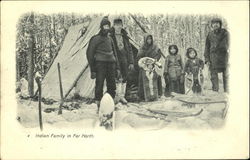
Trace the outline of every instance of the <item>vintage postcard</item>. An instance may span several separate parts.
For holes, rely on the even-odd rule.
[[[2,1],[1,6],[1,159],[160,159],[190,159],[194,158],[203,159],[227,159],[236,158],[245,159],[249,158],[249,16],[249,1],[131,1],[25,1]]]

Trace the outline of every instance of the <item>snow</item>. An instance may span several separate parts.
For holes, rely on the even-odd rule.
[[[201,104],[189,105],[178,100],[178,98],[195,101],[226,100],[226,95],[222,93],[208,92],[207,91],[206,96],[182,95],[174,95],[176,96],[171,98],[161,97],[158,101],[152,102],[130,103],[127,105],[123,105],[120,103],[116,104],[115,119],[114,125],[116,130],[124,129],[139,130],[156,130],[172,128],[183,129],[214,129],[222,127],[225,122],[224,115],[227,108],[226,103]],[[88,103],[81,101],[64,102],[63,113],[60,115],[57,114],[60,103],[56,102],[50,105],[42,104],[42,116],[44,127],[49,126],[53,128],[79,128],[94,129],[99,127],[99,121],[98,116],[96,113],[97,107],[95,103],[89,104]],[[17,119],[22,126],[26,128],[39,128],[38,113],[38,101],[26,100],[18,98],[18,106]]]
[[[25,78],[21,78],[19,82],[16,82],[16,88],[20,89],[19,95],[23,97],[29,97],[28,84],[28,82]],[[38,88],[36,81],[34,79],[34,90],[35,92]]]

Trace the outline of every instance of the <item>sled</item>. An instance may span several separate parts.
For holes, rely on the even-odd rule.
[[[171,95],[173,99],[177,100],[186,104],[189,105],[193,106],[197,104],[210,104],[221,103],[225,103],[227,106],[227,99],[226,101],[225,97],[221,97],[216,95],[208,97],[196,95],[184,95],[173,93]]]
[[[162,120],[166,122],[171,122],[171,120],[166,116],[161,114],[157,114],[149,112],[145,107],[139,107],[142,105],[131,103],[125,108],[123,109],[119,109],[118,107],[118,110],[122,110],[128,112],[126,113],[134,114],[142,118],[153,119],[151,118],[158,119]]]
[[[165,116],[180,118],[195,116],[196,116],[200,115],[203,111],[202,107],[201,109],[198,109],[195,111],[192,110],[188,112],[172,111],[162,110],[150,109],[146,109],[149,111],[156,114],[161,114]]]
[[[149,57],[143,57],[145,58],[141,58],[138,63],[139,67],[142,68],[142,79],[143,83],[144,97],[146,102],[151,101],[159,100],[158,99],[158,87],[157,83],[158,77],[159,76],[155,70],[157,66],[158,67],[161,68],[161,64],[154,59]]]
[[[168,119],[166,115],[157,114],[153,113],[145,113],[133,111],[125,111],[128,113],[134,114],[140,117],[145,118],[150,118],[159,119],[167,122],[171,122],[172,121]]]
[[[196,101],[198,100],[189,99],[177,98],[177,100],[178,100],[185,103],[192,104],[208,104],[221,103],[225,103],[226,105],[227,101],[223,100],[200,100]]]

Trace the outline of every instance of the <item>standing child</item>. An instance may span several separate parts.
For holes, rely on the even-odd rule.
[[[169,96],[171,92],[174,92],[183,94],[184,91],[183,86],[184,81],[183,74],[184,74],[183,69],[183,64],[181,56],[178,53],[178,47],[175,45],[170,45],[168,51],[169,49],[169,54],[166,58],[165,63],[164,74],[165,84],[166,82],[165,95],[168,96]]]
[[[201,59],[197,57],[197,53],[195,49],[193,48],[188,48],[187,51],[186,55],[188,59],[185,65],[185,73],[189,74],[187,75],[192,75],[193,79],[193,84],[192,89],[193,93],[200,94],[202,90],[201,87],[201,83],[203,76],[204,75],[200,74],[202,69],[204,68],[204,63]]]

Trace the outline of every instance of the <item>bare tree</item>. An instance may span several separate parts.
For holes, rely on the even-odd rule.
[[[32,12],[28,19],[28,25],[31,26],[26,28],[28,28],[27,31],[28,48],[27,54],[28,58],[27,56],[28,62],[28,87],[29,95],[32,96],[34,95],[34,55],[33,57],[34,51],[34,37],[33,32],[34,20],[34,13]]]

